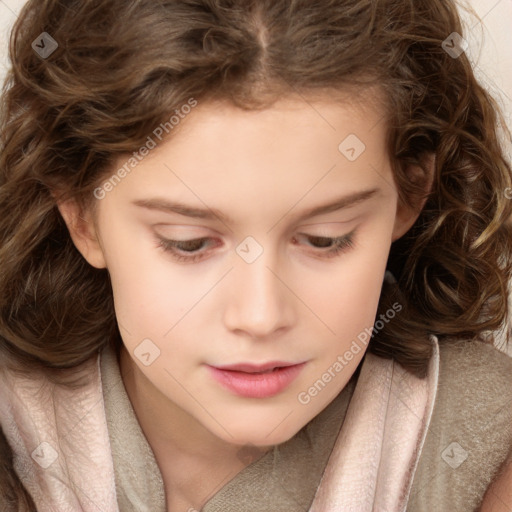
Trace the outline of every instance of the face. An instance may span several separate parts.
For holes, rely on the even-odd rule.
[[[264,111],[245,112],[227,104],[198,104],[171,138],[160,142],[139,160],[124,167],[131,170],[97,192],[93,239],[85,242],[72,232],[76,246],[93,266],[108,268],[112,283],[117,321],[131,366],[145,379],[148,399],[158,404],[157,412],[181,419],[192,428],[200,426],[224,441],[235,444],[272,445],[286,441],[328,405],[344,387],[362,359],[375,317],[391,241],[405,233],[415,219],[397,210],[397,193],[385,147],[385,126],[379,108],[326,100],[310,102],[289,98]],[[129,161],[130,155],[118,161],[113,173]]]

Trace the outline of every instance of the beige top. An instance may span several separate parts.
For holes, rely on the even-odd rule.
[[[491,346],[476,342],[440,345],[440,364],[438,390],[431,422],[416,472],[406,512],[431,511],[475,511],[485,491],[512,444],[512,359]],[[334,401],[292,438],[249,465],[217,491],[203,507],[201,512],[288,512],[308,510],[346,413],[357,379],[358,371]],[[104,399],[113,459],[120,512],[166,512],[163,481],[153,453],[139,425],[123,384],[114,351],[106,350],[101,359]]]

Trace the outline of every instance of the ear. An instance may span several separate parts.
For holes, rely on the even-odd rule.
[[[89,264],[96,268],[106,268],[106,263],[101,245],[100,244],[97,229],[95,225],[92,212],[88,210],[84,212],[75,200],[69,199],[65,201],[57,202],[57,206],[66,224],[73,243]]]
[[[424,192],[422,198],[416,203],[415,207],[410,207],[403,203],[399,198],[392,237],[393,242],[403,236],[414,224],[418,218],[425,204],[432,187],[435,173],[435,163],[436,161],[435,154],[428,154],[423,161],[423,166],[417,165],[410,165],[406,168],[405,172],[411,182],[422,182]]]

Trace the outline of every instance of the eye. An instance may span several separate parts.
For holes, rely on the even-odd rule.
[[[194,263],[206,257],[208,251],[204,250],[207,242],[214,239],[210,238],[201,238],[186,240],[175,240],[167,239],[157,236],[157,245],[166,252],[170,254],[172,258],[179,262],[185,262]],[[349,250],[354,247],[355,229],[348,234],[340,237],[328,237],[309,235],[301,233],[293,237],[293,243],[300,237],[304,237],[310,241],[315,249],[319,249],[319,257],[330,258],[335,257]]]
[[[200,252],[199,254],[195,254],[204,247],[204,242],[210,240],[210,238],[202,238],[179,241],[180,240],[172,240],[159,237],[157,240],[160,247],[166,252],[170,253],[173,258],[180,262],[196,262],[204,257],[204,252]],[[191,254],[192,255],[181,255],[178,251]]]
[[[320,253],[320,257],[324,257],[328,258],[335,257],[345,252],[354,247],[355,229],[351,232],[341,237],[330,237],[316,236],[304,234],[300,234],[297,236],[302,236],[311,241],[314,248],[323,249]],[[295,236],[293,240],[297,239]]]

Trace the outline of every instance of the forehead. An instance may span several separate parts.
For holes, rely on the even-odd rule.
[[[292,95],[282,98],[267,108],[256,110],[245,110],[234,106],[226,101],[198,102],[194,109],[188,109],[186,115],[172,116],[174,126],[162,124],[153,132],[159,135],[152,150],[146,160],[162,161],[169,157],[176,163],[182,156],[199,163],[209,162],[220,163],[230,167],[240,165],[244,168],[250,167],[252,162],[269,164],[259,169],[261,175],[268,169],[277,174],[276,164],[285,159],[291,162],[334,150],[337,159],[340,151],[351,162],[355,161],[357,153],[367,148],[375,150],[382,149],[387,123],[387,117],[382,96],[378,90],[371,89],[356,94],[338,90],[331,98],[324,92],[306,96]],[[161,138],[162,126],[167,133]]]
[[[350,194],[379,187],[386,172],[387,158],[385,144],[386,117],[373,96],[364,104],[360,95],[353,101],[347,96],[330,99],[323,97],[288,97],[263,110],[243,110],[223,101],[200,103],[180,121],[179,128],[157,144],[115,188],[109,196],[141,202],[150,198],[169,199],[200,208],[207,206],[224,212],[233,219],[244,212],[249,217],[255,213],[252,207],[275,209],[275,214],[287,205],[300,202],[304,209],[344,194]],[[126,165],[127,155],[116,162],[117,168]]]
[[[302,126],[305,122],[313,129],[328,129],[336,131],[351,128],[351,118],[354,122],[353,130],[357,128],[354,123],[367,118],[370,124],[372,120],[382,120],[387,118],[388,106],[384,92],[379,88],[374,86],[359,89],[354,88],[331,91],[326,90],[312,91],[301,93],[294,93],[281,97],[269,106],[258,109],[243,109],[235,106],[227,100],[198,101],[196,107],[188,114],[182,117],[181,121],[168,136],[169,140],[179,141],[181,133],[193,131],[197,133],[200,129],[215,125],[236,132],[240,128],[245,128],[249,125],[259,123],[279,123],[279,128],[284,127]],[[266,131],[272,131],[272,127],[267,124]]]

